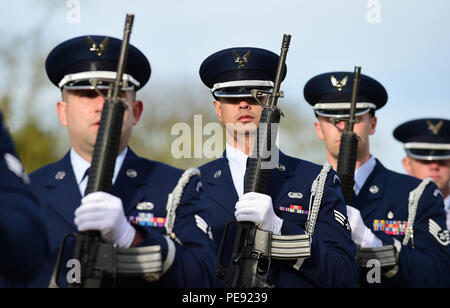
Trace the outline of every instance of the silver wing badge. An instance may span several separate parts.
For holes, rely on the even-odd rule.
[[[335,76],[331,75],[331,82],[334,87],[339,91],[343,91],[342,90],[346,85],[348,81],[348,76],[346,76],[340,81],[337,80]]]
[[[105,52],[107,47],[109,43],[109,37],[106,37],[99,45],[88,36],[87,39],[88,43],[90,47],[90,51],[95,53],[96,55],[100,57]]]
[[[239,56],[235,50],[234,51],[233,49],[232,54],[234,58],[236,63],[238,63],[238,69],[244,68],[247,64],[249,60],[251,54],[251,50],[247,51],[247,53],[242,57]]]

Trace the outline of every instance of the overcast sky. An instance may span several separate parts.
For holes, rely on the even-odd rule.
[[[400,161],[404,153],[401,145],[392,136],[392,130],[402,122],[419,117],[449,117],[450,90],[450,37],[447,32],[450,28],[450,0],[421,1],[417,0],[348,0],[344,1],[328,0],[229,0],[225,1],[203,0],[176,0],[154,1],[135,0],[121,1],[91,0],[58,0],[51,2],[55,12],[48,14],[41,1],[17,0],[8,3],[8,10],[4,9],[0,12],[0,34],[4,40],[29,31],[44,18],[46,22],[44,47],[49,51],[57,44],[71,37],[88,34],[105,34],[121,38],[126,13],[136,14],[131,42],[149,57],[152,68],[151,80],[147,87],[158,85],[183,83],[187,80],[200,91],[207,91],[198,75],[199,65],[209,54],[225,48],[240,46],[254,46],[268,49],[279,53],[283,33],[292,34],[292,40],[287,60],[288,74],[282,86],[288,103],[296,107],[299,112],[312,116],[312,111],[303,98],[303,86],[311,77],[324,72],[338,70],[352,71],[355,65],[362,66],[362,74],[367,74],[381,82],[387,90],[389,97],[387,105],[377,113],[379,118],[377,132],[372,141],[372,153],[391,169],[404,172]]]

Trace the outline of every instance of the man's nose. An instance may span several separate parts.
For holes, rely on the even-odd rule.
[[[249,109],[251,108],[251,104],[247,101],[245,100],[241,100],[239,103],[239,109]]]
[[[440,165],[439,162],[435,161],[430,161],[429,165],[431,169],[435,170],[439,169]]]
[[[340,130],[344,130],[345,128],[346,121],[338,121],[340,122],[336,123],[336,125]]]
[[[98,112],[102,112],[105,103],[105,99],[101,96],[100,95],[94,98],[93,99],[93,103],[95,106],[95,111]]]

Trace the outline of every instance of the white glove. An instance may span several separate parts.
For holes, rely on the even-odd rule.
[[[359,210],[351,206],[347,206],[347,214],[349,222],[351,226],[352,231],[351,233],[353,241],[358,245],[362,247],[379,247],[383,246],[382,241],[376,237],[368,227],[367,227],[362,219],[361,214]]]
[[[238,222],[245,221],[254,222],[262,231],[269,231],[276,235],[280,235],[283,222],[274,212],[271,197],[264,194],[254,192],[250,192],[243,195],[242,196],[235,206],[236,209],[235,216]]]
[[[134,239],[136,231],[128,222],[125,216],[121,199],[104,192],[95,192],[84,197],[81,201],[81,205],[75,212],[75,223],[77,226],[79,231],[85,231],[96,230],[100,231],[103,239],[107,242],[117,244],[119,247],[126,248],[130,247]]]

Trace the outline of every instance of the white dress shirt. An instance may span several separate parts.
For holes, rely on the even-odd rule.
[[[88,181],[88,176],[85,176],[87,169],[90,168],[91,164],[80,156],[76,151],[72,148],[70,152],[70,157],[72,166],[75,176],[78,185],[80,190],[81,195],[84,196]],[[113,184],[114,184],[127,153],[128,149],[129,148],[125,148],[117,157],[115,165],[114,173],[113,178]]]
[[[450,210],[450,195],[449,195],[444,199],[444,203],[446,212],[449,212]]]
[[[361,189],[364,185],[367,179],[374,169],[376,165],[376,161],[374,157],[372,155],[368,161],[367,161],[356,170],[355,169],[354,186],[354,191],[356,196],[358,195]]]
[[[247,160],[248,156],[241,151],[231,146],[227,142],[226,147],[226,155],[228,159],[230,169],[234,185],[240,199],[243,194],[244,188],[244,176],[245,176]]]
[[[447,229],[450,230],[450,195],[444,199],[444,207],[447,215],[446,226],[447,224]]]
[[[347,213],[350,224],[352,228],[352,239],[359,245],[363,247],[379,247],[383,246],[382,241],[375,236],[371,230],[371,229],[366,226],[361,216],[360,211],[355,208],[351,206],[347,205]],[[372,173],[376,165],[376,160],[372,155],[368,161],[367,161],[356,170],[355,169],[354,184],[354,188],[355,196],[357,196],[361,190],[370,174]]]

